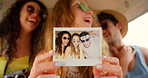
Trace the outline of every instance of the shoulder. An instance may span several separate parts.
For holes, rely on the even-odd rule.
[[[71,48],[69,45],[66,49],[66,50],[70,50]]]
[[[146,61],[146,62],[148,66],[148,48],[144,47],[140,47],[139,45],[139,47]]]
[[[134,46],[132,47],[139,48],[143,54],[148,54],[148,48],[139,46]]]
[[[65,51],[66,53],[70,51],[71,51],[71,47],[69,46],[68,46]]]
[[[4,56],[0,56],[0,60],[6,60],[6,57]]]
[[[148,48],[144,47],[140,47],[139,45],[139,48],[142,52],[144,55],[148,55]]]

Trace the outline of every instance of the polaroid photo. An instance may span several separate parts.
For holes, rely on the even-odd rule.
[[[93,66],[97,64],[101,64],[102,62],[101,57],[102,59],[102,29],[100,27],[90,28],[71,28],[73,27],[67,28],[60,28],[58,27],[53,29],[53,47],[55,51],[55,53],[52,60],[60,62],[62,66]]]

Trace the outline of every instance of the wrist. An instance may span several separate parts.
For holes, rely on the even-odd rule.
[[[125,59],[119,59],[120,65],[128,66],[130,63],[130,61]]]
[[[120,63],[123,63],[128,64],[132,61],[130,60],[129,59],[125,57],[121,57],[120,59],[119,57]]]

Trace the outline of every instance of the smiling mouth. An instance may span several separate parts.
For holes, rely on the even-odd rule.
[[[28,19],[26,20],[35,24],[37,23],[37,20],[33,19]]]
[[[89,23],[91,23],[91,19],[84,19],[84,22]]]

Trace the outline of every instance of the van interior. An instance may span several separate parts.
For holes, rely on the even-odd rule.
[[[111,9],[118,11],[124,14],[127,18],[128,22],[129,22],[135,19],[145,13],[148,12],[148,0],[86,0],[92,9],[98,11],[98,10]],[[10,7],[12,6],[10,5],[16,1],[17,0],[0,0],[0,22],[2,18],[2,14]],[[58,0],[41,0],[47,7],[49,10],[52,9],[57,1]]]

